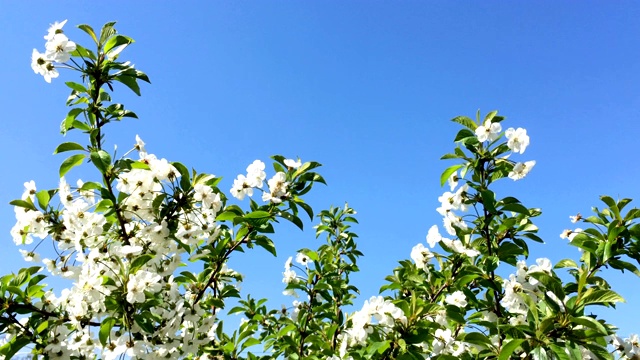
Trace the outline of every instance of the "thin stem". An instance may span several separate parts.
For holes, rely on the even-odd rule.
[[[216,262],[216,267],[212,273],[205,287],[202,288],[197,295],[194,301],[194,305],[200,301],[204,295],[207,289],[214,283],[215,279],[218,274],[224,263],[228,258],[231,253],[236,250],[239,246],[247,241],[249,237],[253,232],[253,228],[249,225],[247,234],[239,241],[232,245],[225,253],[220,261]]]

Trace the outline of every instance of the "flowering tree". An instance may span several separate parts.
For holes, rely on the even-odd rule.
[[[283,275],[284,293],[296,297],[290,309],[270,309],[267,300],[241,294],[238,285],[243,276],[227,267],[230,257],[258,246],[275,255],[274,224],[283,219],[303,229],[300,212],[314,219],[314,211],[302,198],[314,185],[325,181],[315,170],[319,163],[272,156],[273,175],[267,180],[266,164],[256,159],[234,182],[229,193],[246,206],[233,205],[218,187],[222,178],[196,171],[149,153],[139,136],[131,150],[122,156],[104,150],[107,125],[137,115],[112,99],[113,83],[120,82],[140,96],[139,81],[150,82],[146,75],[118,57],[134,40],[117,33],[110,22],[97,33],[88,25],[79,26],[93,41],[93,51],[69,40],[62,30],[64,22],[50,26],[44,53],[33,50],[32,68],[48,82],[59,76],[58,68],[80,71],[82,83],[65,82],[72,92],[66,103],[71,109],[61,125],[61,132],[80,132],[86,136],[84,143],[62,142],[54,152],[74,152],[60,165],[60,183],[57,189],[37,190],[34,181],[28,182],[21,198],[13,201],[17,221],[11,232],[25,260],[46,265],[29,267],[0,278],[0,330],[4,336],[0,357],[9,359],[25,348],[36,357],[71,359],[159,358],[214,359],[418,359],[431,358],[454,359],[579,359],[640,358],[640,342],[636,335],[621,340],[612,325],[590,313],[594,306],[612,306],[623,300],[599,274],[606,267],[640,274],[632,260],[640,264],[640,209],[624,210],[631,200],[602,197],[605,207],[589,217],[575,216],[572,221],[585,223],[585,229],[566,230],[562,235],[583,252],[578,262],[567,258],[554,265],[544,257],[527,266],[528,241],[542,242],[532,221],[541,212],[510,196],[501,197],[492,190],[496,181],[522,180],[535,165],[535,161],[514,162],[511,158],[524,153],[530,141],[525,129],[508,128],[503,132],[503,118],[494,112],[473,119],[462,116],[452,119],[463,127],[455,137],[456,149],[442,158],[456,161],[441,176],[442,185],[448,184],[450,189],[439,198],[446,238],[435,225],[429,231],[425,242],[412,248],[409,260],[402,260],[380,289],[387,296],[372,296],[359,311],[349,314],[344,307],[352,305],[359,289],[349,282],[361,255],[350,225],[356,223],[355,211],[347,206],[319,211],[315,235],[327,240],[316,249],[302,249],[286,261]],[[85,163],[95,169],[95,179],[70,185],[65,177],[71,169]],[[219,313],[241,313],[248,319],[232,332],[225,331]],[[67,280],[69,287],[57,293],[46,289],[44,272]],[[44,242],[51,242],[56,252],[41,261],[38,247]],[[231,298],[239,298],[229,310]]]

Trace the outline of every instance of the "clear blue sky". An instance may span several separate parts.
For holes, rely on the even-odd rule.
[[[537,221],[547,245],[532,247],[531,262],[545,255],[555,262],[564,257],[578,258],[579,253],[558,237],[563,229],[572,227],[568,215],[588,214],[600,194],[640,199],[638,149],[640,110],[640,2],[634,1],[315,1],[196,1],[24,2],[1,0],[0,5],[0,33],[3,37],[0,95],[3,111],[0,147],[3,170],[0,187],[0,231],[4,232],[0,274],[19,268],[22,260],[9,235],[14,216],[9,201],[20,196],[23,182],[34,179],[41,188],[55,187],[58,166],[65,156],[50,155],[62,138],[58,132],[68,91],[63,81],[76,80],[75,73],[65,72],[50,85],[29,68],[32,48],[43,50],[43,38],[50,23],[67,19],[66,35],[87,47],[91,40],[72,26],[86,22],[98,29],[105,21],[118,21],[118,30],[138,41],[123,54],[151,77],[152,85],[144,85],[142,98],[117,90],[115,97],[141,116],[113,126],[107,140],[125,150],[133,145],[136,133],[148,144],[149,152],[224,177],[222,188],[226,190],[250,162],[277,154],[321,162],[329,187],[318,187],[308,199],[316,210],[348,201],[359,213],[360,225],[354,229],[361,237],[361,273],[353,279],[365,298],[374,295],[400,259],[408,258],[412,246],[423,241],[430,226],[442,222],[435,210],[440,193],[439,176],[448,163],[437,159],[452,148],[457,127],[449,118],[497,109],[508,118],[508,126],[527,128],[532,144],[520,159],[538,161],[528,178],[501,187],[499,196],[513,195],[544,213]],[[263,252],[246,253],[231,263],[233,268],[247,275],[243,289],[257,296],[269,296],[276,307],[292,299],[280,298],[282,263],[300,247],[318,247],[312,231],[303,233],[284,223],[277,238],[278,260]],[[638,330],[635,319],[640,318],[639,278],[611,273],[610,280],[628,301],[610,319],[621,327],[621,336]],[[89,180],[80,170],[69,174],[70,183],[78,177]]]

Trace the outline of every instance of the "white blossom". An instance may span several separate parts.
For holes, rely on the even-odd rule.
[[[513,181],[519,180],[525,177],[531,170],[535,165],[537,161],[528,161],[524,163],[516,163],[513,168],[511,172],[509,172],[508,176],[509,178],[515,180]]]
[[[450,294],[445,297],[445,303],[459,307],[463,308],[467,306],[467,302],[465,294],[461,291],[458,290]]]
[[[510,128],[506,130],[505,135],[508,140],[507,145],[513,152],[523,154],[529,144],[530,140],[527,134],[525,129],[521,128],[516,129]]]
[[[501,124],[496,122],[497,123],[492,123],[491,120],[486,120],[483,125],[476,128],[475,132],[479,142],[490,141],[495,141],[500,135],[501,130],[502,132]]]

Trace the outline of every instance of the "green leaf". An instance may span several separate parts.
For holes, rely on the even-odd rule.
[[[25,336],[17,335],[7,343],[0,347],[0,353],[4,354],[3,358],[10,359],[16,354],[25,346],[31,342],[29,338]]]
[[[131,89],[135,94],[139,96],[141,95],[140,88],[135,77],[130,76],[126,75],[119,75],[121,76],[116,76],[114,79],[120,82]]]
[[[104,45],[107,40],[116,33],[116,30],[112,27],[114,26],[116,22],[108,22],[103,25],[103,26],[101,30],[99,42],[100,44]]]
[[[606,305],[613,303],[620,302],[625,302],[624,298],[615,292],[611,290],[594,290],[591,287],[585,294],[582,298],[580,304],[585,305],[593,304]]]
[[[303,230],[303,224],[299,217],[298,217],[287,212],[280,212],[278,215],[283,218],[291,222],[296,225],[296,226],[302,230]]]
[[[568,350],[566,346],[559,346],[553,343],[552,343],[548,345],[550,348],[556,356],[558,360],[581,360],[582,358],[583,357],[574,358],[570,357],[567,353],[567,349]]]
[[[265,236],[256,236],[254,240],[255,244],[263,248],[273,255],[273,256],[277,256],[276,249],[275,245],[272,240]]]
[[[573,260],[569,259],[564,259],[560,261],[553,267],[557,269],[560,268],[578,268],[578,267],[577,263]]]
[[[189,170],[182,163],[178,162],[172,162],[171,164],[177,169],[181,176],[180,182],[180,186],[183,190],[188,191],[191,187],[191,183]]]
[[[457,134],[454,140],[456,142],[461,141],[467,138],[474,137],[476,136],[475,133],[467,129],[461,129]]]
[[[565,298],[565,294],[561,284],[560,280],[555,277],[543,272],[536,272],[538,271],[529,273],[530,276],[536,279],[541,282],[544,286],[554,294],[561,300]]]
[[[21,207],[25,208],[30,210],[37,211],[37,209],[30,199],[28,198],[25,200],[14,200],[10,202],[10,205]]]
[[[583,316],[579,317],[575,317],[570,319],[575,323],[592,329],[600,333],[600,335],[605,336],[608,334],[608,333],[603,324],[591,317],[587,316]]]
[[[116,319],[112,317],[106,317],[102,322],[100,326],[99,333],[99,339],[102,345],[106,346],[111,330],[116,323]]]
[[[611,210],[614,214],[616,218],[616,219],[620,219],[620,211],[614,199],[608,196],[604,195],[599,198],[611,209]]]
[[[98,44],[98,40],[94,30],[93,30],[91,26],[85,24],[81,24],[77,26],[77,27],[82,30],[89,35],[93,39],[96,44],[97,46]]]
[[[499,360],[509,360],[514,351],[526,340],[524,339],[512,339],[512,340],[505,344],[500,351]]]
[[[483,123],[483,124],[487,121],[492,121],[497,114],[499,112],[495,110],[490,112],[485,116]]]
[[[538,360],[548,360],[549,358],[544,348],[540,346],[538,346],[531,352],[532,358]]]
[[[143,266],[154,257],[150,254],[142,254],[135,258],[131,263],[130,268],[130,270],[133,274],[135,272]]]
[[[511,204],[506,204],[502,206],[501,210],[506,211],[511,211],[517,213],[528,215],[530,215],[529,210],[524,206],[520,204],[516,203],[509,203]]]
[[[233,220],[240,215],[235,212],[231,211],[223,211],[217,215],[215,220],[218,221],[231,221]]]
[[[123,45],[128,45],[134,42],[134,40],[126,36],[122,35],[117,35],[112,37],[108,40],[104,46],[104,52],[107,53],[116,47]]]
[[[475,131],[478,126],[475,121],[474,122],[471,118],[464,116],[458,116],[454,118],[451,121],[458,123],[466,127],[472,131]]]
[[[464,336],[464,342],[485,347],[492,344],[491,340],[485,335],[479,332],[472,332],[470,333],[465,333]]]
[[[451,159],[455,159],[462,158],[457,154],[451,153],[443,155],[440,159],[443,160]]]
[[[368,345],[368,353],[371,357],[372,356],[377,353],[377,354],[381,354],[385,352],[390,346],[390,340],[386,340],[384,341],[380,341],[374,342]]]
[[[85,148],[81,145],[77,143],[73,142],[64,142],[57,146],[53,153],[53,154],[57,154],[63,152],[77,150],[85,150]]]
[[[111,157],[106,151],[102,150],[92,151],[90,155],[91,160],[94,164],[100,171],[103,174],[105,174],[109,168],[111,164]]]
[[[625,270],[632,272],[638,276],[640,276],[640,270],[634,265],[625,261],[618,260],[614,258],[613,259],[609,259],[608,263],[612,268],[624,271]]]
[[[487,211],[492,214],[496,214],[495,203],[495,194],[490,190],[482,190],[484,191],[480,191],[480,192],[482,199],[482,203]]]
[[[500,261],[497,256],[488,256],[484,258],[484,265],[487,273],[491,272],[498,268]]]
[[[254,211],[244,216],[245,219],[257,219],[270,218],[271,216],[272,215],[268,212],[264,211]]]
[[[50,200],[50,195],[48,191],[46,190],[42,190],[38,192],[37,191],[36,197],[38,201],[38,203],[41,208],[41,209],[46,210],[47,207]]]
[[[77,57],[88,58],[92,60],[96,60],[96,57],[94,53],[90,50],[85,48],[78,44],[76,44],[76,50],[72,51],[70,54]]]
[[[81,108],[72,108],[68,113],[66,117],[62,122],[61,127],[61,133],[64,134],[70,129],[73,127],[74,121],[76,121],[77,116],[85,110]]]
[[[260,340],[256,338],[250,337],[251,338],[247,338],[247,340],[242,343],[241,347],[241,351],[249,347],[257,345],[261,343],[261,341]]]
[[[538,236],[532,233],[529,232],[527,233],[522,234],[522,236],[526,237],[536,242],[540,243],[544,243],[544,240],[543,240]]]
[[[309,217],[310,220],[313,220],[313,209],[309,205],[305,203],[300,199],[300,201],[296,201],[296,204],[300,206],[306,212]]]
[[[73,82],[65,82],[66,85],[73,90],[74,90],[81,93],[87,93],[87,89],[81,84]]]
[[[141,314],[134,314],[133,317],[135,322],[139,325],[141,329],[148,333],[154,333],[154,329],[153,320],[150,316],[147,316],[151,314],[148,312]]]
[[[442,187],[446,183],[451,175],[463,166],[462,164],[457,164],[452,166],[451,166],[445,170],[442,174],[440,179],[441,185]]]
[[[86,156],[85,154],[77,154],[71,156],[65,160],[63,162],[60,167],[59,171],[59,175],[61,178],[70,170],[74,167],[79,165],[85,160]]]

